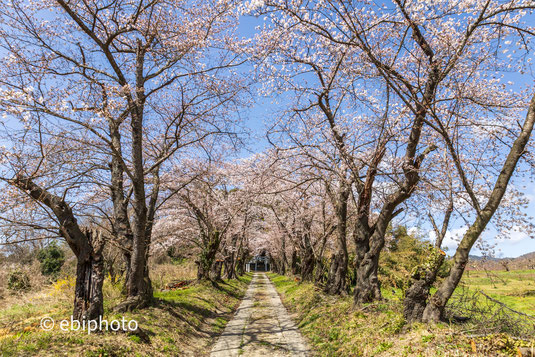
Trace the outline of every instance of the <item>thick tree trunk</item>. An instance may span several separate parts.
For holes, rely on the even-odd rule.
[[[236,273],[239,275],[243,275],[245,272],[245,265],[247,261],[247,259],[249,255],[248,250],[243,248],[243,246],[241,246],[239,252],[238,251],[238,256],[236,264]]]
[[[221,277],[223,262],[222,260],[216,260],[213,264],[211,268],[210,275],[210,280],[215,281],[220,281],[222,280]]]
[[[236,246],[240,237],[236,234],[231,237],[231,241],[230,246],[226,245],[228,246],[224,249],[224,254],[225,258],[224,259],[225,275],[226,279],[232,279],[236,277],[235,263],[236,255],[236,251],[239,251],[241,247],[241,240],[240,243],[240,247],[236,250]]]
[[[438,272],[445,258],[445,253],[438,249],[435,249],[427,261],[427,263],[417,269],[411,277],[412,280],[410,285],[405,294],[405,297],[403,302],[404,308],[404,317],[408,323],[421,321],[429,296],[429,292],[436,279]]]
[[[320,286],[324,284],[326,279],[325,278],[325,270],[326,270],[325,266],[323,262],[323,257],[320,257],[320,258],[316,260],[314,270],[314,284],[318,286]]]
[[[399,190],[395,195],[391,196],[391,200],[385,204],[374,226],[371,236],[367,238],[371,230],[365,230],[360,232],[356,241],[360,243],[357,247],[356,264],[356,285],[354,291],[354,304],[357,305],[383,299],[382,298],[378,276],[378,271],[380,254],[384,246],[386,230],[390,222],[395,215],[393,211],[398,204],[407,197],[404,190]]]
[[[297,252],[295,248],[292,250],[291,263],[291,269],[292,275],[299,275],[300,273],[300,266]]]
[[[328,276],[326,284],[324,290],[326,293],[335,295],[338,294],[343,294],[347,289],[346,281],[347,271],[347,266],[348,260],[347,253],[341,250],[336,253],[334,253],[332,257]]]
[[[112,231],[116,239],[122,250],[124,265],[124,271],[125,275],[124,280],[123,293],[126,294],[128,281],[130,276],[130,270],[131,256],[133,245],[133,236],[127,211],[128,207],[124,192],[124,168],[122,162],[122,148],[121,137],[117,123],[110,119],[109,125],[111,140],[110,142],[112,154],[110,165],[111,179],[110,189],[113,206]]]
[[[300,243],[300,269],[301,279],[304,281],[311,281],[313,277],[314,265],[315,261],[314,254],[310,237],[310,233],[311,221],[306,221],[303,225],[303,233],[299,236],[301,236]]]
[[[146,210],[142,210],[144,217],[136,217],[140,222],[136,222],[136,230],[134,234],[133,251],[130,268],[131,268],[129,279],[127,282],[127,299],[116,307],[116,311],[129,311],[138,308],[146,307],[152,301],[153,293],[152,285],[149,275],[148,258],[150,235],[146,235]]]
[[[286,273],[287,263],[286,250],[286,239],[284,234],[283,233],[281,240],[281,256],[280,269],[280,273],[281,275],[285,275]]]
[[[324,288],[324,291],[329,294],[341,294],[347,292],[347,284],[346,279],[348,267],[348,263],[347,242],[346,238],[347,230],[347,208],[350,189],[345,181],[340,183],[339,191],[335,202],[337,222],[337,237],[326,284]]]
[[[102,255],[103,241],[97,232],[86,231],[85,233],[91,243],[90,250],[81,252],[80,258],[77,262],[73,319],[78,321],[87,320],[95,320],[103,315],[103,296],[102,289],[104,278],[104,263]]]
[[[356,284],[354,292],[354,301],[356,305],[382,299],[378,277],[377,275],[379,258],[379,253],[375,254],[366,254],[365,258],[360,263],[356,271]]]
[[[235,265],[234,258],[234,253],[231,253],[230,255],[225,258],[224,263],[225,271],[225,275],[226,279],[232,279],[236,277]]]
[[[305,249],[304,253],[302,254],[301,261],[301,277],[303,281],[310,281],[313,279],[313,275],[315,262],[313,251],[309,245],[309,249]]]
[[[448,276],[443,282],[437,291],[431,298],[424,311],[423,316],[423,321],[439,321],[443,316],[445,307],[449,299],[453,293],[462,277],[466,265],[468,261],[470,250],[485,228],[497,209],[501,201],[518,162],[523,153],[531,135],[535,121],[535,96],[533,96],[521,132],[515,141],[504,163],[488,201],[485,206],[478,214],[475,220],[463,237],[457,249],[453,259],[453,265]]]
[[[211,233],[211,237],[208,238],[208,244],[203,251],[200,256],[198,262],[197,280],[204,280],[202,279],[210,280],[210,273],[216,257],[217,252],[219,248],[220,240],[220,233],[216,231]]]

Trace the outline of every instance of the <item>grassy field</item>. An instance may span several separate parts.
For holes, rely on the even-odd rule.
[[[153,306],[145,309],[123,314],[115,314],[111,308],[121,300],[120,285],[112,285],[107,279],[104,286],[105,304],[105,318],[109,321],[116,319],[136,320],[150,341],[143,341],[144,336],[132,335],[110,331],[101,333],[62,331],[56,326],[52,331],[44,332],[39,325],[41,319],[47,315],[58,321],[71,318],[74,279],[69,278],[60,280],[44,289],[15,296],[9,296],[1,300],[0,313],[0,356],[48,356],[53,355],[74,356],[165,356],[184,355],[197,356],[207,354],[214,339],[222,330],[240,301],[251,278],[248,274],[236,280],[230,280],[219,283],[217,287],[208,282],[192,285],[182,290],[158,291],[158,287],[162,286],[169,280],[185,278],[182,267],[169,265],[156,267],[153,274],[156,286]]]
[[[519,270],[515,271],[466,271],[461,282],[461,286],[472,291],[482,291],[489,296],[505,304],[513,309],[523,313],[535,316],[535,270]]]
[[[275,274],[269,274],[287,308],[294,315],[299,327],[318,356],[454,356],[477,355],[482,356],[517,355],[517,346],[535,346],[535,341],[521,342],[505,334],[493,334],[486,337],[471,335],[466,329],[473,329],[473,325],[440,324],[432,325],[417,324],[407,325],[403,318],[401,300],[399,294],[387,294],[385,289],[385,300],[379,303],[371,304],[359,309],[352,309],[352,300],[351,296],[341,297],[326,296],[310,283],[301,283],[289,277]]]

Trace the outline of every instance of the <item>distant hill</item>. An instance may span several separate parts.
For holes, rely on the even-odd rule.
[[[488,260],[493,261],[500,260],[500,258],[485,256],[483,256],[469,255],[469,260],[473,261],[477,261]]]
[[[535,259],[535,250],[534,252],[528,253],[521,256],[517,258],[514,259]]]
[[[467,268],[469,270],[514,270],[535,269],[535,252],[531,252],[516,258],[500,258],[484,256],[479,256],[469,255],[469,262]]]

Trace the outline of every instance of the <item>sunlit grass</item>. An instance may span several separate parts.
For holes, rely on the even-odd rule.
[[[535,270],[518,270],[516,271],[466,271],[461,282],[462,287],[471,291],[476,291],[480,290],[491,297],[505,304],[511,308],[520,312],[535,316]]]
[[[50,315],[56,322],[69,318],[72,313],[73,285],[68,277],[50,285],[45,289],[22,295],[0,310],[0,356],[38,355],[132,356],[180,355],[206,352],[213,340],[224,328],[241,299],[251,279],[250,274],[236,279],[224,281],[214,285],[209,282],[193,283],[183,290],[162,291],[155,289],[153,305],[147,308],[120,314],[113,312],[113,307],[122,299],[121,290],[121,282],[112,285],[108,278],[104,282],[105,310],[104,319],[110,321],[116,319],[136,320],[141,328],[150,338],[150,344],[145,344],[138,336],[121,333],[109,332],[88,334],[81,331],[61,331],[57,326],[50,332],[43,331],[39,326],[41,318]],[[162,285],[172,280],[191,278],[191,275],[181,276],[174,273],[184,268],[160,267],[155,271],[167,273],[160,275]]]

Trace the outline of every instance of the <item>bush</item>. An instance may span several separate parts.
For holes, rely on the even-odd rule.
[[[412,271],[418,266],[426,261],[429,253],[429,243],[419,237],[408,232],[405,226],[398,226],[394,227],[390,226],[387,232],[387,243],[385,251],[380,255],[379,274],[379,278],[383,287],[387,287],[396,288],[404,290]]]
[[[30,282],[29,278],[27,274],[21,271],[14,271],[9,274],[8,279],[8,289],[15,291],[22,291],[30,289]]]
[[[53,242],[45,248],[40,250],[38,254],[37,258],[41,264],[41,273],[45,276],[52,276],[56,279],[65,261],[65,255],[63,251],[57,246],[56,242]]]

